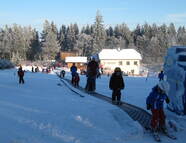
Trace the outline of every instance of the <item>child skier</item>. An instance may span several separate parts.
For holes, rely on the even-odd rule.
[[[79,84],[80,78],[78,73],[76,73],[75,76],[75,87],[79,87]]]
[[[60,73],[60,77],[63,78],[65,77],[65,72],[66,74],[65,70],[62,70]]]
[[[77,71],[77,67],[76,66],[74,62],[70,69],[72,77],[71,82],[73,85],[73,79]]]
[[[80,82],[79,74],[76,72],[73,77],[72,82],[72,83],[75,87],[79,87],[79,80]]]
[[[23,80],[24,75],[24,71],[22,70],[22,66],[20,66],[20,68],[18,70],[19,82],[20,85],[21,83],[24,84],[24,78]]]
[[[159,81],[164,80],[164,72],[162,70],[158,75]]]
[[[124,89],[125,86],[124,81],[122,75],[121,69],[118,67],[116,67],[113,74],[112,75],[110,79],[109,86],[110,89],[113,90],[112,95],[112,102],[115,103],[115,100],[117,96],[117,104],[119,105],[121,104],[120,99],[121,101],[121,89]]]
[[[165,124],[165,115],[163,109],[163,104],[165,99],[166,103],[169,103],[169,99],[167,95],[169,89],[169,85],[168,82],[162,80],[154,87],[149,95],[146,100],[147,110],[151,110],[152,114],[151,125],[152,130],[155,136],[157,135],[158,137],[158,130],[160,130],[164,132],[165,133],[167,133],[167,130]]]

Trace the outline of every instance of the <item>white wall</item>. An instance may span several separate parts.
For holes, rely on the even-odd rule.
[[[113,72],[115,68],[116,67],[120,67],[122,71],[126,72],[124,73],[132,74],[132,70],[133,70],[135,75],[139,75],[140,73],[139,74],[140,66],[140,60],[101,60],[100,63],[101,61],[101,66],[102,64],[105,71],[106,72]],[[127,62],[131,63],[129,64],[131,65],[127,65]],[[137,65],[134,64],[134,62],[137,62]]]

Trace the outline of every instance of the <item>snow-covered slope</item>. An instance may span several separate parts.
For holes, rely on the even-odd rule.
[[[16,70],[4,70],[0,72],[0,114],[0,143],[139,143],[154,142],[153,138],[148,133],[144,134],[144,132],[139,124],[131,119],[127,114],[115,106],[108,103],[85,94],[84,99],[72,92],[61,83],[56,75],[50,75],[39,73],[35,73],[25,72],[25,84],[23,85],[18,84],[18,78],[16,74]],[[131,78],[129,77],[125,79],[126,85],[126,89],[123,94],[125,94],[123,100],[130,102],[145,108],[144,100],[152,85],[156,84],[155,79],[149,79],[148,83],[144,83],[146,87],[141,83],[146,81],[142,78]],[[109,78],[107,77],[103,77],[97,81],[97,91],[106,94],[110,97],[111,93],[107,86]],[[179,117],[169,113],[169,116],[175,121],[179,121],[180,129],[185,127],[186,122],[184,117]],[[177,132],[179,138],[175,143],[182,143],[186,137],[184,137],[185,130]],[[172,140],[162,136],[163,141],[166,143],[173,142]],[[83,76],[81,79],[81,85],[85,85],[86,78]],[[56,84],[62,85],[60,87]]]

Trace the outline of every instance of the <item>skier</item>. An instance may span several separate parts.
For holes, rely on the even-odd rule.
[[[95,91],[96,87],[96,81],[97,73],[99,66],[97,62],[96,63],[95,58],[91,58],[93,59],[88,63],[87,68],[87,83],[85,89],[88,91]]]
[[[60,77],[63,78],[65,77],[65,72],[66,74],[65,70],[62,70],[60,73]]]
[[[164,80],[164,72],[162,70],[158,75],[159,81]]]
[[[97,71],[97,78],[101,78],[101,72],[99,71]]]
[[[20,66],[20,68],[18,70],[19,82],[20,85],[21,83],[24,84],[24,78],[23,80],[24,75],[24,71],[22,70],[22,66]]]
[[[73,85],[73,79],[77,71],[77,66],[76,68],[75,64],[74,62],[70,69],[72,77],[71,82]]]
[[[39,72],[39,68],[38,65],[35,69],[35,72]]]
[[[75,87],[79,87],[79,83],[80,79],[79,74],[76,72],[73,78],[73,84]]]
[[[34,67],[32,65],[32,72],[34,72]]]
[[[152,90],[150,94],[149,95],[146,100],[147,110],[151,110],[152,113],[151,126],[154,136],[158,136],[158,130],[160,130],[165,133],[167,133],[167,130],[165,124],[165,115],[163,109],[164,100],[167,102],[165,103],[169,103],[170,101],[167,95],[167,94],[169,90],[169,86],[168,82],[164,81],[160,81]]]
[[[121,89],[124,89],[125,86],[124,81],[122,75],[121,69],[118,67],[116,67],[113,74],[112,75],[110,79],[109,86],[110,89],[113,90],[112,95],[112,103],[115,104],[115,100],[117,96],[117,104],[119,105],[121,104],[120,99],[121,101]]]

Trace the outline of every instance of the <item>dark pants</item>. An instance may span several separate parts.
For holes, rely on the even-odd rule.
[[[65,74],[64,75],[63,73],[59,75],[61,76],[59,77],[64,78]]]
[[[24,84],[24,81],[23,76],[19,76],[19,84],[22,84],[20,83]]]
[[[164,78],[159,78],[159,81],[164,80]]]
[[[160,127],[161,128],[165,127],[165,115],[163,109],[153,109],[151,110],[152,114],[151,125],[152,129],[156,130]]]
[[[113,90],[112,95],[112,101],[115,101],[117,97],[117,101],[120,101],[121,99],[121,91],[119,90]]]
[[[72,83],[73,84],[74,83],[75,75],[76,74],[72,74],[71,84]]]
[[[74,84],[75,87],[79,87],[79,81],[75,81]]]
[[[95,91],[96,87],[96,76],[89,76],[88,78],[87,76],[87,80],[86,89],[88,91]]]

